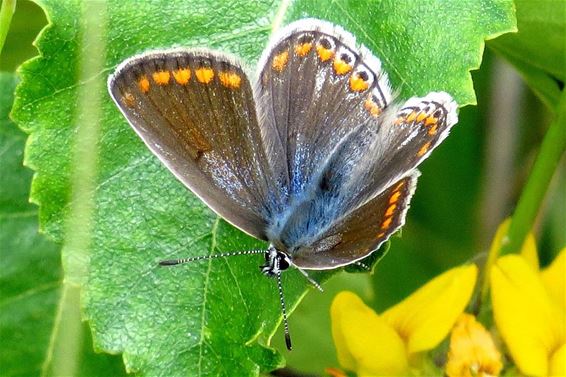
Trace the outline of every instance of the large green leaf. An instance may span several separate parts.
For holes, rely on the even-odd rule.
[[[100,128],[99,142],[91,144],[97,160],[91,219],[86,225],[91,246],[81,270],[90,272],[84,278],[84,311],[93,331],[96,347],[112,353],[123,352],[127,368],[147,375],[253,375],[281,364],[281,356],[265,346],[280,320],[280,308],[274,283],[256,272],[261,256],[199,263],[168,269],[156,267],[157,261],[175,256],[200,255],[222,251],[266,247],[220,220],[181,185],[146,149],[128,126],[103,89],[106,78],[120,61],[143,50],[175,45],[198,46],[229,50],[253,65],[272,31],[281,24],[306,16],[319,17],[341,24],[381,57],[394,85],[403,97],[435,90],[445,90],[453,94],[460,104],[474,103],[474,95],[469,70],[479,67],[484,39],[514,29],[511,1],[487,1],[437,2],[432,0],[367,2],[345,1],[248,2],[244,1],[138,2],[133,1],[113,2],[101,7],[96,26],[106,48],[105,55],[91,54],[93,46],[82,42],[89,31],[86,19],[93,14],[81,10],[89,2],[44,0],[40,2],[51,22],[37,43],[42,56],[21,67],[22,83],[18,89],[14,117],[31,136],[25,161],[37,172],[32,185],[32,200],[40,205],[41,226],[51,236],[63,242],[81,228],[65,232],[65,218],[74,208],[70,201],[76,161],[72,157],[77,125],[93,126],[93,119],[83,115],[85,92],[101,102],[101,115],[96,123]],[[308,285],[299,273],[293,271],[284,275],[284,288],[289,307],[295,307]],[[102,69],[87,77],[79,77],[84,68],[78,63],[102,60]],[[76,274],[74,254],[70,250],[64,255],[67,277]]]

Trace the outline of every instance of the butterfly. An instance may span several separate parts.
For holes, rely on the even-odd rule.
[[[285,26],[271,41],[259,61],[255,78],[246,72],[239,58],[208,49],[180,48],[148,52],[126,59],[108,79],[108,90],[119,109],[147,146],[176,177],[214,211],[228,222],[248,234],[269,243],[267,250],[254,250],[162,261],[160,265],[174,265],[203,259],[263,253],[266,263],[260,267],[263,274],[276,277],[282,306],[287,348],[291,347],[280,273],[290,267],[298,268],[316,287],[321,287],[304,271],[332,269],[356,263],[372,253],[403,225],[419,174],[417,167],[447,136],[452,126],[457,123],[457,104],[446,92],[432,92],[423,97],[413,97],[403,103],[394,102],[391,86],[378,58],[341,27],[316,19],[304,19]]]

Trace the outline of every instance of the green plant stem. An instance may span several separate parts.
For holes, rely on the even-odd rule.
[[[504,242],[500,251],[500,255],[519,252],[524,241],[527,235],[531,230],[542,202],[555,170],[566,147],[566,92],[563,91],[558,105],[555,112],[556,115],[554,120],[551,124],[543,140],[540,151],[535,161],[532,171],[523,191],[511,220],[511,223]]]
[[[0,54],[1,54],[8,32],[12,17],[15,11],[16,4],[16,0],[3,0],[0,9]]]

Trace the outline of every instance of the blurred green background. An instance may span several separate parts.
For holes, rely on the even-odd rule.
[[[0,59],[0,71],[5,72],[14,72],[18,66],[26,60],[31,58],[37,54],[37,51],[32,44],[37,35],[46,24],[46,17],[42,9],[36,4],[26,0],[17,2],[17,9],[12,19],[9,30]]]
[[[460,121],[448,139],[421,167],[422,174],[402,235],[392,238],[390,250],[371,275],[340,273],[325,285],[325,293],[310,292],[289,320],[296,349],[285,354],[290,368],[310,373],[321,373],[324,367],[338,366],[330,334],[329,305],[335,293],[344,289],[354,290],[379,312],[399,301],[432,277],[449,268],[470,260],[485,252],[498,224],[512,212],[551,118],[548,110],[526,85],[514,68],[495,53],[488,42],[481,69],[472,73],[479,105],[462,108],[459,114]],[[19,1],[0,61],[0,71],[13,73],[19,64],[37,54],[31,43],[46,23],[45,15],[38,6],[28,1]],[[566,204],[564,200],[564,168],[563,163],[553,182],[535,228],[543,265],[547,264],[566,242]],[[29,321],[9,322],[6,315],[13,299],[2,292],[2,319],[0,329],[3,339],[14,327],[37,326],[38,321],[48,330],[53,318],[33,318],[34,324]],[[19,375],[10,363],[15,362],[13,353],[5,349],[0,353],[0,375]],[[41,364],[49,331],[45,331],[43,337],[26,357],[30,363]],[[119,356],[104,361],[112,373],[122,373]],[[10,245],[19,253],[31,255],[37,244]],[[278,349],[284,350],[282,334],[277,333],[272,340]],[[9,252],[3,244],[1,271],[10,270],[4,257]],[[23,151],[24,134],[11,128],[10,133],[19,132],[17,146]],[[53,253],[36,258],[56,258],[56,245],[48,245]],[[54,299],[43,315],[55,314],[56,307]],[[31,172],[21,166],[23,177],[29,184]],[[16,276],[1,272],[3,285],[8,278]],[[56,271],[52,277],[53,282],[60,279],[60,272]],[[312,349],[317,349],[318,357],[313,358]],[[14,127],[13,124],[2,123],[2,127]],[[19,273],[26,274],[25,263]],[[85,360],[98,357],[91,353]]]

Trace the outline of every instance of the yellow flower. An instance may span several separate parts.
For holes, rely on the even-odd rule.
[[[565,332],[566,316],[565,308],[566,304],[565,285],[566,273],[566,247],[546,270],[540,272],[521,255],[507,255],[499,258],[490,271],[491,293],[495,323],[516,365],[522,373],[531,376],[566,376],[566,336]]]
[[[488,259],[485,266],[485,271],[489,272],[499,256],[499,252],[504,242],[511,222],[510,217],[500,224],[492,241],[488,255]],[[538,261],[538,257],[535,238],[530,232],[526,238],[522,246],[520,253],[533,267],[538,269],[539,266]],[[483,272],[483,280],[481,288],[481,301],[483,302],[487,300],[489,290],[490,274]]]
[[[459,318],[451,333],[450,348],[448,354],[448,360],[446,366],[446,374],[450,377],[467,377],[478,376],[476,377],[498,376],[503,366],[501,359],[501,355],[497,349],[489,332],[477,321],[473,315],[462,313]]]
[[[331,306],[332,332],[337,351],[338,360],[343,368],[354,371],[360,376],[394,376],[406,375],[418,353],[435,348],[446,336],[469,301],[476,281],[477,269],[475,265],[468,265],[449,270],[427,283],[403,301],[389,309],[380,316],[363,303],[361,299],[353,293],[344,291],[336,296]]]

